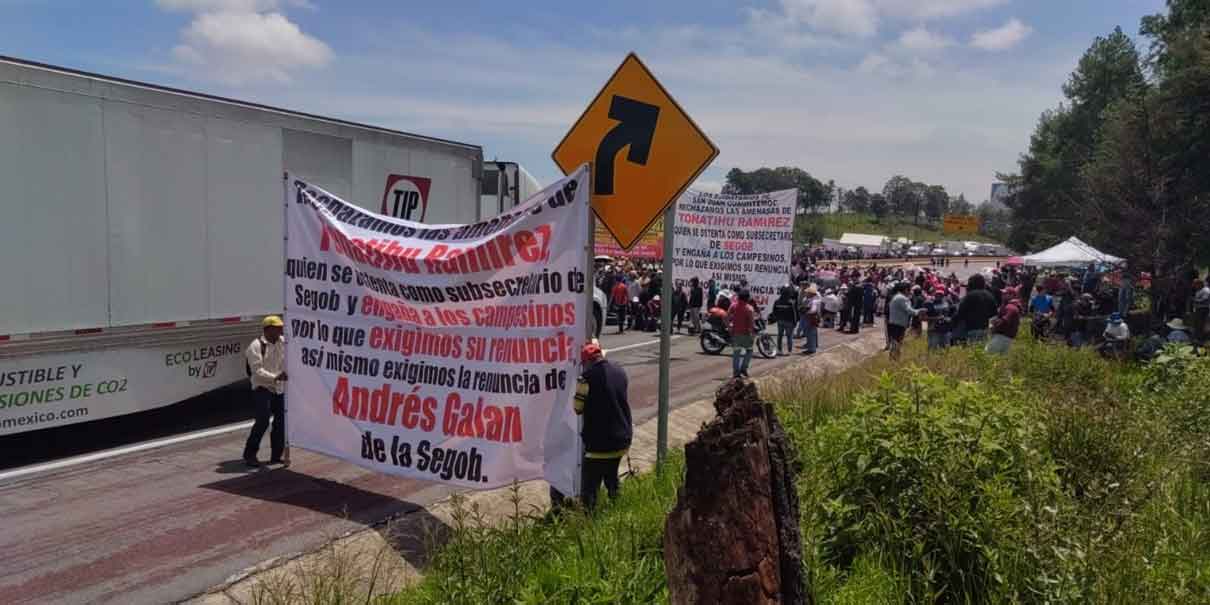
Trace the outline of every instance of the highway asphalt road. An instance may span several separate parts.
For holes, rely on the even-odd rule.
[[[233,574],[272,557],[316,548],[331,538],[399,513],[414,511],[451,493],[448,488],[431,483],[381,475],[295,448],[290,469],[247,471],[239,459],[247,430],[241,429],[92,461],[66,462],[59,468],[13,477],[13,470],[0,474],[0,552],[4,553],[0,574],[0,603],[162,603],[183,600],[220,583]],[[241,391],[230,390],[157,413],[106,420],[0,440],[0,448],[10,460],[35,462],[199,428],[198,421],[180,422],[180,413],[186,410],[225,424],[246,417]],[[614,334],[611,326],[602,338],[611,358],[628,371],[636,423],[655,415],[658,378],[658,337],[643,333]],[[695,337],[674,337],[672,355],[672,406],[680,406],[711,395],[730,373],[730,357],[703,355]],[[772,372],[802,357],[753,360],[753,376]],[[824,330],[820,347],[827,348],[854,337]]]

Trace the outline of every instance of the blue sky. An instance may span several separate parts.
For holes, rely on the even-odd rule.
[[[847,188],[863,185],[877,190],[894,173],[941,185],[976,202],[986,199],[996,171],[1012,171],[1040,113],[1061,101],[1060,87],[1091,40],[1119,26],[1134,36],[1141,15],[1163,11],[1163,0],[662,0],[594,2],[460,2],[285,0],[0,0],[0,54],[261,102],[483,145],[486,157],[519,161],[545,183],[559,176],[549,152],[628,51],[635,50],[720,148],[722,153],[698,184],[701,189],[717,189],[729,168],[794,165]]]

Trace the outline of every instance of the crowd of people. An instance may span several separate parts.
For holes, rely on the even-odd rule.
[[[1131,354],[1143,361],[1153,358],[1168,343],[1202,345],[1206,340],[1207,317],[1210,312],[1210,287],[1195,271],[1177,280],[1168,296],[1148,297],[1152,308],[1145,311],[1136,307],[1136,289],[1134,277],[1118,268],[1090,265],[1082,270],[1068,271],[1048,270],[1044,271],[1026,270],[1021,274],[1018,285],[1022,306],[1031,317],[1034,338],[1060,340],[1073,347],[1094,346],[1105,355],[1123,358]],[[1143,272],[1139,286],[1150,290],[1150,277]],[[1140,341],[1132,348],[1132,339],[1136,335]],[[1131,324],[1141,333],[1133,335]]]
[[[1135,281],[1117,267],[1091,265],[1080,269],[1047,269],[995,263],[961,281],[949,267],[956,259],[938,257],[922,268],[909,263],[884,265],[844,262],[810,250],[795,256],[787,281],[767,310],[768,324],[777,327],[777,353],[811,355],[820,350],[820,333],[829,329],[853,335],[884,321],[887,352],[897,361],[908,335],[925,336],[929,352],[957,345],[980,346],[991,355],[1009,352],[1025,320],[1031,322],[1032,337],[1076,347],[1095,346],[1105,356],[1152,358],[1168,343],[1203,344],[1210,324],[1210,274],[1203,280],[1195,272],[1178,281],[1172,294],[1152,302],[1154,315],[1135,308]],[[585,445],[594,436],[584,464],[585,507],[593,508],[597,489],[603,483],[612,497],[617,494],[617,465],[629,446],[632,431],[623,370],[607,362],[595,340],[582,352],[586,369],[577,400],[577,411],[585,413]],[[754,344],[765,310],[755,305],[746,281],[725,285],[710,279],[703,283],[695,278],[675,288],[672,302],[673,330],[682,331],[687,316],[691,335],[708,327],[725,333],[732,351],[733,377],[747,378]],[[622,260],[597,270],[597,285],[607,293],[619,329],[657,330],[663,276],[657,265]],[[1141,319],[1146,330],[1137,346],[1132,346],[1131,325]],[[258,427],[262,433],[267,423],[258,417]],[[1150,287],[1145,273],[1139,287]],[[560,502],[563,496],[552,491],[552,500]],[[1145,321],[1158,316],[1161,322]]]
[[[1131,320],[1135,299],[1135,281],[1119,267],[1090,265],[1086,267],[1057,269],[995,264],[962,281],[951,268],[955,262],[969,268],[969,258],[929,257],[927,266],[846,261],[819,247],[796,253],[786,283],[767,310],[748,304],[755,315],[776,330],[777,354],[813,354],[819,350],[821,331],[831,329],[851,334],[874,325],[877,317],[886,318],[887,349],[897,358],[899,345],[907,334],[925,335],[930,351],[957,344],[980,342],[992,353],[1008,352],[1023,322],[1029,322],[1033,337],[1077,347],[1092,346],[1106,354],[1152,358],[1166,342],[1203,344],[1210,324],[1210,281],[1190,271],[1153,310],[1162,321]],[[618,330],[658,331],[663,276],[657,263],[622,260],[597,271],[598,285],[607,293]],[[726,284],[694,279],[675,287],[671,302],[674,331],[697,335],[706,321],[721,322],[723,329],[733,330],[733,304],[747,288],[747,283]],[[746,375],[747,361],[741,358],[735,366],[735,375]],[[1149,286],[1145,273],[1139,287]]]
[[[1095,346],[1105,356],[1152,358],[1168,343],[1203,345],[1210,322],[1210,274],[1203,279],[1193,271],[1176,282],[1170,294],[1151,301],[1153,314],[1135,308],[1135,281],[1118,267],[1090,265],[1079,269],[1048,269],[995,263],[961,281],[949,268],[957,259],[941,257],[930,259],[928,268],[905,263],[884,265],[846,262],[814,249],[796,255],[786,283],[768,309],[768,324],[777,327],[777,353],[811,355],[820,350],[820,331],[831,329],[854,335],[873,326],[881,317],[885,324],[886,350],[897,361],[908,335],[925,336],[929,352],[957,345],[980,346],[991,355],[1009,352],[1025,320],[1031,322],[1032,337],[1074,347]],[[605,360],[603,352],[594,340],[582,352],[585,368],[577,398],[577,411],[585,414],[584,506],[593,509],[598,487],[603,484],[611,496],[616,496],[618,464],[627,451],[632,436],[625,372]],[[695,278],[675,288],[672,302],[674,330],[681,331],[687,315],[691,335],[703,329],[703,316],[713,329],[725,332],[733,351],[733,377],[747,378],[755,338],[765,311],[754,303],[746,281],[725,285],[712,280],[703,283]],[[657,330],[663,276],[657,265],[622,260],[597,271],[598,286],[608,293],[619,329]],[[1137,347],[1132,345],[1131,322],[1147,327]],[[1142,273],[1139,286],[1151,290],[1148,276]],[[552,501],[561,503],[563,496],[552,490]],[[261,433],[268,421],[258,418]]]
[[[945,274],[948,259],[930,259],[931,267],[869,265],[860,267],[821,258],[815,250],[798,255],[778,296],[766,311],[752,304],[747,282],[724,284],[711,280],[701,282],[695,278],[675,287],[672,300],[673,331],[686,331],[693,336],[703,329],[703,317],[726,330],[737,358],[733,369],[736,376],[746,376],[755,322],[748,320],[749,313],[761,318],[768,310],[768,324],[777,328],[777,354],[815,354],[820,348],[820,330],[832,329],[853,335],[876,324],[876,316],[888,317],[887,348],[896,354],[906,332],[919,334],[927,321],[931,349],[949,346],[951,342],[984,337],[989,321],[1000,313],[999,296],[1005,286],[995,281],[990,287],[980,275],[964,286],[953,272]],[[658,329],[663,274],[654,265],[616,263],[597,271],[598,286],[607,294],[618,333],[633,329],[652,331]],[[904,301],[891,308],[898,294]],[[988,296],[971,292],[987,290]],[[996,303],[988,298],[994,290]]]

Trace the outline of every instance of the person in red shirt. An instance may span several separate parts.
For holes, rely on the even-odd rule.
[[[611,292],[611,300],[617,319],[619,334],[623,333],[626,325],[626,312],[630,302],[628,292],[628,287],[623,278],[619,276]]]
[[[727,311],[731,322],[731,343],[733,350],[733,378],[748,378],[748,368],[753,355],[752,348],[754,344],[755,312],[751,304],[751,297],[748,289],[740,289],[735,302]]]
[[[1001,308],[997,317],[992,320],[991,339],[985,349],[987,353],[1001,355],[1007,353],[1019,330],[1021,313],[1017,296],[1012,296]]]

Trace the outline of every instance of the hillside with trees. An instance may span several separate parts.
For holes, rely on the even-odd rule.
[[[904,175],[893,176],[878,190],[873,191],[863,186],[847,189],[837,186],[833,180],[824,181],[797,167],[759,168],[748,173],[736,167],[728,173],[723,193],[752,194],[793,188],[799,191],[796,241],[817,243],[826,238],[839,238],[843,232],[856,232],[907,238],[916,241],[938,241],[960,237],[942,234],[941,223],[945,214],[978,214],[986,228],[977,236],[967,235],[960,238],[1000,243],[1007,234],[1009,221],[1007,209],[988,204],[974,205],[961,194],[952,198],[944,186],[915,181]]]
[[[1012,217],[1007,243],[1014,248],[1037,250],[1073,234],[1107,252],[1129,259],[1129,271],[1151,271],[1162,291],[1178,277],[1210,262],[1210,133],[1210,4],[1202,0],[1167,0],[1168,13],[1143,17],[1139,31],[1147,46],[1141,49],[1119,28],[1092,43],[1063,87],[1065,102],[1042,115],[1014,174],[1001,175],[1012,191],[1007,201]]]

